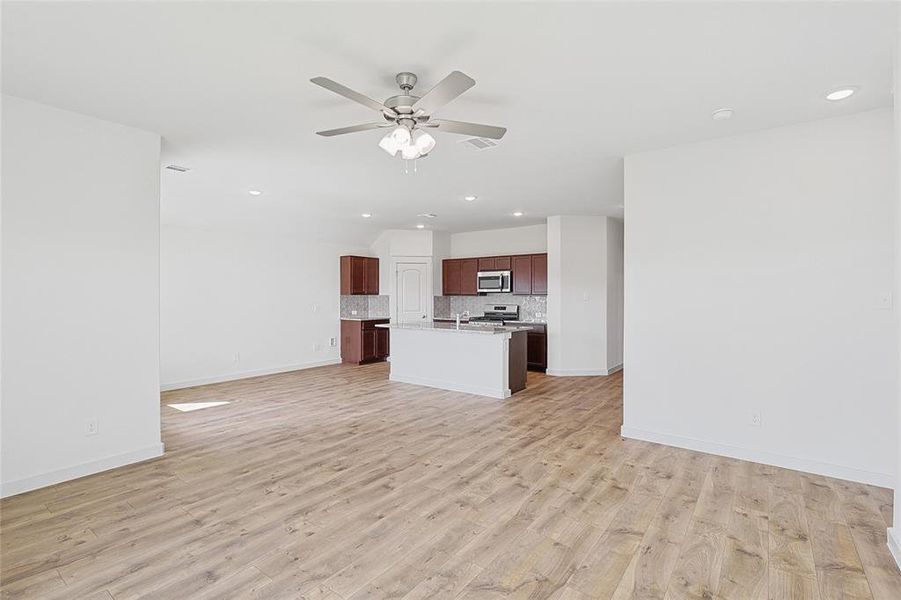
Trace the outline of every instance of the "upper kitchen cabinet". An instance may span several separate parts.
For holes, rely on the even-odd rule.
[[[482,257],[478,258],[478,272],[495,271],[502,271],[511,270],[511,256],[499,256],[497,257]]]
[[[493,257],[488,257],[484,258],[478,258],[478,272],[495,271],[496,269],[496,259]]]
[[[537,254],[532,256],[531,271],[532,269],[532,295],[547,295],[547,254]]]
[[[528,295],[532,293],[532,259],[531,255],[526,255],[522,256],[512,256],[512,294]]]
[[[340,261],[340,295],[379,295],[379,258],[354,256],[341,256]]]
[[[461,268],[461,262],[458,260],[445,259],[442,263],[442,285],[443,295],[447,296],[454,295],[460,295],[462,287]]]
[[[478,259],[463,259],[459,261],[461,264],[461,295],[478,295]]]
[[[512,256],[512,293],[519,295],[547,295],[547,254],[542,254]]]
[[[442,263],[442,291],[445,296],[478,295],[478,273],[486,271],[512,271],[512,293],[519,295],[547,295],[547,254],[531,255],[484,257],[460,259],[445,259]]]
[[[443,295],[477,295],[477,289],[478,285],[477,276],[479,269],[479,259],[473,258],[471,259],[445,259],[442,263],[442,283]]]

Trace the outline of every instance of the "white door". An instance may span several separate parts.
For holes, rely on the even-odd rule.
[[[398,263],[396,274],[396,291],[397,321],[402,322],[418,322],[426,320],[429,314],[428,304],[431,300],[429,292],[428,265],[424,263]]]

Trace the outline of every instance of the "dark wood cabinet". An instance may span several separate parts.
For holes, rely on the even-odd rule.
[[[533,295],[547,295],[547,254],[537,254],[531,256],[531,274],[532,278],[531,291]]]
[[[521,256],[512,256],[512,294],[523,294],[527,295],[532,293],[532,255],[525,255]]]
[[[442,265],[443,295],[449,296],[452,295],[460,295],[462,287],[461,268],[461,262],[458,260],[444,260]]]
[[[341,256],[340,261],[340,294],[345,295],[379,295],[379,258],[355,256]]]
[[[496,265],[496,259],[493,257],[486,258],[478,258],[478,271],[492,271],[497,270]]]
[[[482,257],[478,258],[478,271],[496,271],[511,270],[511,256],[499,256],[497,257]]]
[[[547,295],[547,254],[533,254],[535,255],[512,256],[512,276],[513,280],[512,293],[522,295]]]
[[[511,270],[511,256],[505,256],[503,257],[495,257],[494,262],[495,270]]]
[[[442,292],[445,296],[478,294],[478,272],[508,270],[512,271],[512,293],[519,295],[547,295],[547,254],[534,254],[524,255],[454,259],[444,259],[442,265]]]
[[[463,259],[460,261],[461,267],[461,295],[478,295],[478,259]]]
[[[385,360],[389,355],[389,342],[390,330],[382,328],[376,328],[375,356]]]
[[[379,258],[365,258],[366,269],[364,285],[364,293],[368,295],[379,295]]]
[[[547,367],[547,343],[546,326],[542,325],[536,325],[528,332],[527,341],[527,365],[530,370],[546,371]]]
[[[443,295],[477,295],[477,275],[479,268],[479,259],[471,258],[473,259],[447,259],[442,262],[442,283]]]
[[[366,362],[373,360],[376,355],[376,330],[367,331],[362,331],[361,361]]]
[[[358,321],[354,320],[341,320],[341,354],[342,362],[356,364],[360,364],[384,360],[388,357],[390,348],[390,330],[383,328],[376,328],[375,324],[388,323],[388,319]]]

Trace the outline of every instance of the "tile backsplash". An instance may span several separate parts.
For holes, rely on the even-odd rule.
[[[340,314],[341,318],[388,318],[389,312],[389,297],[386,295],[342,295],[340,298]]]
[[[483,315],[486,305],[493,304],[515,304],[520,306],[520,318],[524,320],[545,319],[547,311],[547,296],[529,296],[506,294],[492,294],[483,296],[434,296],[434,314],[436,318],[452,318],[455,314],[467,311],[473,316]]]

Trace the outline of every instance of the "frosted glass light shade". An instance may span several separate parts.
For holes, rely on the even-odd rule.
[[[421,155],[427,154],[435,147],[436,143],[435,139],[428,133],[418,129],[414,131],[413,138],[413,142],[418,149]]]

